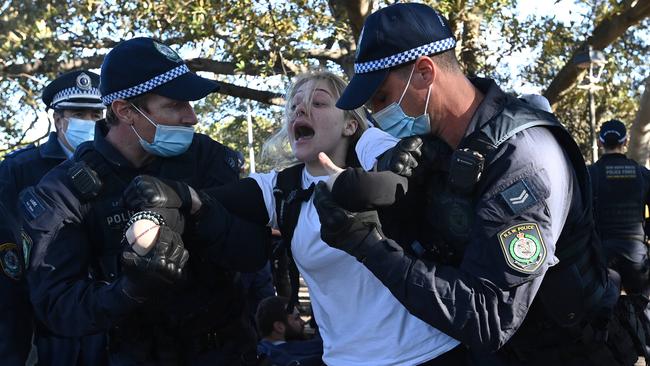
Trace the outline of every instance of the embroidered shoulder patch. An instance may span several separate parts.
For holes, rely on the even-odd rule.
[[[5,243],[0,245],[0,265],[4,274],[12,279],[16,280],[20,279],[23,272],[23,267],[20,258],[18,250],[16,244],[12,243]]]
[[[508,266],[517,271],[524,273],[533,273],[543,264],[546,257],[546,248],[538,227],[537,223],[521,223],[513,226],[503,231],[498,234],[500,244]]]
[[[45,206],[41,201],[34,193],[32,190],[26,190],[22,198],[22,204],[24,208],[27,213],[31,218],[31,219],[35,219],[39,216],[46,211]]]
[[[509,187],[500,193],[503,200],[510,210],[512,214],[516,215],[535,204],[539,200],[528,186],[524,180],[520,180]]]

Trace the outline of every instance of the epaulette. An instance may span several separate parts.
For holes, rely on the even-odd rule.
[[[34,143],[30,144],[21,148],[14,150],[11,152],[5,155],[5,158],[12,158],[24,152],[37,148],[37,147]]]

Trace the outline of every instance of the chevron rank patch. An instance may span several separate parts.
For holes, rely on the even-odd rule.
[[[525,180],[520,180],[509,187],[499,194],[510,210],[512,214],[516,215],[538,202],[537,198],[526,183]]]
[[[17,246],[13,243],[5,243],[0,245],[0,267],[2,267],[2,270],[5,275],[14,280],[19,280],[23,272],[23,264],[21,261]]]
[[[540,233],[537,223],[521,223],[513,226],[499,233],[498,238],[508,266],[517,271],[524,273],[533,273],[539,268],[546,258],[546,248]]]

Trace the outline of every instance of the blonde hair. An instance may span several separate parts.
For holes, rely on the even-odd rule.
[[[291,149],[288,132],[288,128],[289,122],[294,112],[291,109],[291,101],[299,88],[306,83],[310,81],[325,81],[333,93],[336,100],[340,97],[347,84],[342,78],[328,71],[313,71],[298,75],[285,96],[285,106],[282,120],[282,124],[279,130],[266,141],[262,149],[261,159],[278,170],[293,165],[298,162]],[[344,119],[353,119],[357,121],[358,127],[354,134],[348,138],[350,143],[346,161],[348,165],[356,161],[356,155],[354,151],[354,147],[362,133],[366,130],[368,125],[363,108],[358,108],[354,110],[344,111]],[[305,114],[311,115],[311,107],[314,90],[312,90],[304,103],[306,107]]]

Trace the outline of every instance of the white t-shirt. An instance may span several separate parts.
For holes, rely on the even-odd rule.
[[[395,146],[399,140],[386,132],[378,128],[369,128],[365,130],[356,144],[355,151],[362,167],[367,171],[370,171],[374,166],[376,162],[376,158],[387,150]]]
[[[434,358],[455,347],[459,342],[425,323],[408,312],[375,276],[352,256],[328,245],[320,239],[320,222],[311,196],[309,202],[303,202],[291,245],[293,257],[309,289],[313,311],[324,342],[324,363],[333,366],[347,366],[418,365]],[[273,189],[276,183],[277,171],[264,174],[251,174],[261,188],[272,226],[277,226]],[[302,176],[302,188],[306,188],[313,183],[325,180],[327,176],[313,177],[304,169]]]

